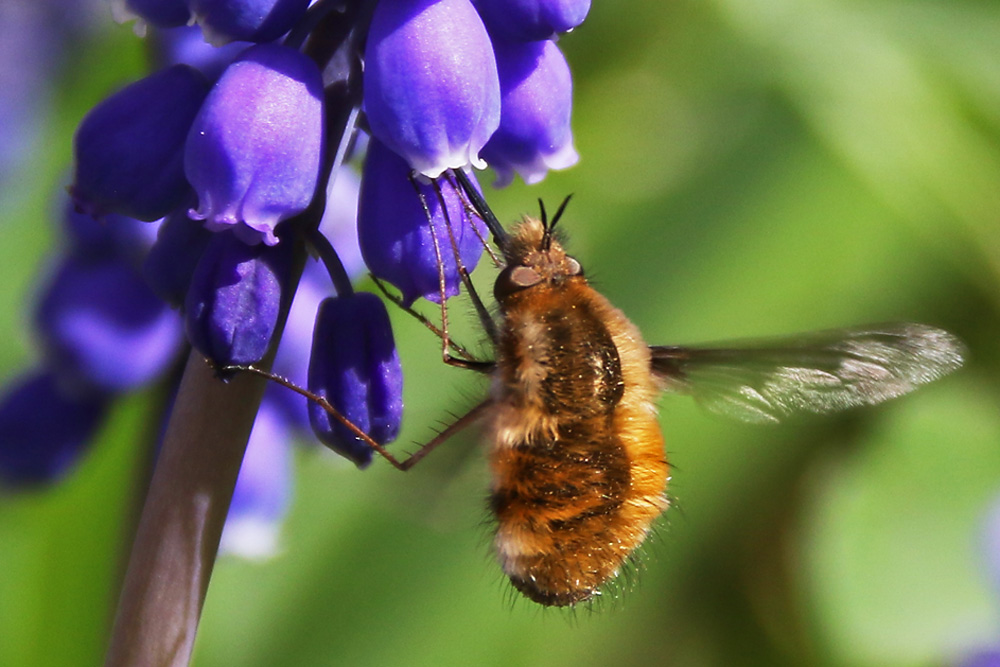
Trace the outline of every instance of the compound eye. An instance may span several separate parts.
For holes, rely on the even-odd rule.
[[[542,277],[538,272],[531,268],[520,265],[505,268],[498,276],[494,286],[494,294],[498,301],[514,293],[538,284],[542,281]]]
[[[535,270],[525,266],[514,266],[509,276],[512,284],[521,289],[533,286],[541,282],[542,278],[540,274]]]

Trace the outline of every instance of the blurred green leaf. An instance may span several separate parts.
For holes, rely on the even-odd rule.
[[[855,664],[941,664],[953,661],[972,648],[1000,642],[1000,602],[988,584],[981,537],[983,515],[990,500],[1000,491],[1000,414],[985,387],[968,381],[950,393],[930,390],[892,408],[874,430],[863,453],[820,470],[814,506],[806,519],[807,584],[813,599],[818,632],[840,662]]]
[[[971,344],[970,365],[958,375],[892,405],[763,429],[708,418],[683,397],[664,398],[662,424],[674,470],[670,491],[675,501],[620,598],[570,613],[539,609],[514,597],[490,555],[486,464],[475,432],[458,437],[405,476],[377,462],[364,473],[311,448],[298,455],[295,500],[280,556],[265,563],[220,560],[208,598],[194,662],[199,665],[290,665],[919,664],[946,661],[990,638],[1000,601],[989,598],[974,552],[976,521],[990,492],[1000,485],[997,339],[1000,332],[1000,200],[1000,6],[987,2],[728,0],[666,3],[639,1],[595,4],[588,22],[560,40],[575,73],[575,131],[582,163],[530,189],[519,183],[488,196],[504,222],[575,193],[563,223],[572,249],[600,290],[631,317],[653,344],[693,343],[890,320],[922,320],[954,330]],[[122,405],[92,454],[64,485],[52,492],[2,498],[0,513],[0,665],[94,665],[103,651],[137,462],[151,421],[144,400]],[[19,196],[0,199],[7,242],[0,251],[5,283],[0,366],[10,378],[32,353],[24,315],[51,240],[52,191],[69,158],[72,129],[89,106],[142,69],[141,47],[126,27],[84,43],[65,68],[45,132],[47,146],[25,172]],[[473,405],[489,389],[482,380],[442,366],[435,338],[398,312],[393,318],[406,371],[406,418],[398,449],[426,439],[440,421]],[[451,317],[463,341],[481,344],[470,310],[457,305]],[[488,294],[490,275],[476,277]]]

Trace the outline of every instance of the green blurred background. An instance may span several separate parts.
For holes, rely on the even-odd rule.
[[[671,508],[618,598],[572,612],[544,610],[514,598],[491,556],[484,501],[488,482],[482,451],[473,433],[457,438],[405,476],[378,461],[365,473],[312,448],[298,451],[294,502],[279,556],[262,564],[223,558],[212,581],[195,655],[195,665],[845,665],[930,665],[954,663],[970,651],[1000,643],[1000,590],[990,586],[980,536],[984,514],[1000,492],[1000,420],[997,346],[1000,320],[1000,4],[987,1],[713,0],[596,2],[585,25],[560,41],[575,72],[578,166],[529,189],[519,182],[489,197],[503,221],[536,209],[537,196],[553,204],[574,192],[565,223],[573,251],[600,289],[639,325],[651,343],[682,344],[896,320],[936,323],[960,335],[970,345],[969,364],[959,373],[885,406],[765,428],[710,417],[683,397],[664,397],[661,420],[674,470]],[[140,440],[151,417],[151,395],[122,401],[92,451],[66,481],[52,490],[0,497],[0,665],[86,665],[100,662],[116,592]],[[9,378],[32,362],[26,310],[53,238],[51,195],[66,176],[73,128],[91,104],[144,71],[143,49],[131,32],[106,20],[60,72],[37,152],[2,196],[0,377]],[[413,321],[393,313],[407,377],[404,443],[425,440],[442,419],[473,404],[485,389],[478,379],[440,364],[435,340]]]

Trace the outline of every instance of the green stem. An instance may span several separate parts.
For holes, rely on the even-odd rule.
[[[190,354],[144,507],[125,578],[105,665],[188,665],[220,538],[245,449],[266,383],[257,377],[242,373],[226,385],[218,380],[197,351]]]

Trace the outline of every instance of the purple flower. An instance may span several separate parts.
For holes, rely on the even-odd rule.
[[[497,187],[511,183],[515,170],[529,185],[541,181],[550,169],[562,169],[574,165],[579,159],[573,145],[570,123],[572,99],[572,80],[569,67],[556,44],[550,40],[525,43],[507,43],[497,40],[495,44],[502,94],[502,109],[500,127],[483,149],[483,156],[497,173]]]
[[[273,367],[275,372],[301,386],[306,386],[308,362],[313,342],[314,324],[321,301],[333,293],[334,287],[323,263],[309,259],[306,263],[292,303]],[[329,189],[326,209],[320,225],[320,232],[329,239],[349,277],[356,277],[366,271],[358,246],[357,223],[358,178],[349,168],[342,168],[337,174],[336,180]],[[309,418],[306,404],[298,395],[274,385],[267,394],[280,404],[290,422],[304,430],[309,430]]]
[[[405,158],[414,169],[429,177],[437,177],[446,169],[463,167],[470,164],[483,168],[479,152],[498,126],[500,114],[500,91],[495,59],[489,37],[481,20],[469,0],[391,0],[377,3],[365,52],[364,106],[372,133],[395,152]]]
[[[378,443],[384,444],[396,439],[402,416],[402,371],[384,303],[371,293],[358,293],[325,299],[322,303],[316,321],[313,346],[309,367],[309,388],[327,399],[344,416]],[[372,448],[318,405],[311,403],[309,409],[313,430],[322,442],[360,467],[368,466],[373,456]]]
[[[212,82],[218,79],[234,58],[252,44],[248,42],[232,42],[220,47],[212,46],[204,40],[201,30],[194,26],[184,26],[175,28],[157,30],[152,36],[154,38],[153,47],[156,61],[164,65],[183,64],[191,66],[200,71]]]
[[[217,46],[236,40],[256,42],[271,42],[290,30],[304,14],[309,4],[309,0],[188,0],[196,23],[201,26],[206,41]]]
[[[76,460],[100,424],[106,411],[107,401],[105,395],[91,391],[81,392],[68,389],[58,382],[53,373],[43,372],[20,379],[11,386],[0,400],[0,482],[14,486],[20,486],[50,482],[64,474]]]
[[[230,234],[216,234],[210,241],[201,256],[193,275],[185,303],[185,327],[189,341],[200,352],[220,366],[252,364],[260,360],[266,353],[271,343],[290,278],[293,245],[288,243],[269,246],[262,244],[249,246]]]
[[[484,21],[492,33],[510,40],[524,42],[549,39],[560,33],[569,31],[581,24],[589,12],[591,0],[476,0],[477,7]]]
[[[143,385],[163,373],[177,357],[182,339],[181,323],[178,315],[152,293],[132,266],[117,258],[90,259],[70,256],[64,259],[38,305],[36,322],[48,363],[63,377],[82,387],[95,387],[105,391],[122,391]]]
[[[146,221],[158,220],[182,203],[191,191],[183,171],[183,148],[192,122],[208,91],[208,85],[203,75],[188,66],[176,65],[132,84],[95,106],[82,121],[75,138],[76,171],[71,191],[78,208],[94,216],[116,213]]]
[[[63,219],[63,228],[69,241],[68,252],[78,257],[85,257],[91,260],[115,258],[133,267],[139,267],[156,238],[160,225],[113,214],[97,220],[90,216],[75,210],[71,202],[67,202]]]
[[[179,307],[183,304],[189,289],[192,276],[201,256],[214,234],[206,229],[198,222],[189,218],[186,207],[181,207],[166,218],[160,226],[158,236],[145,258],[142,268],[142,273],[147,283],[154,293],[172,307]]]
[[[230,228],[247,243],[277,243],[273,230],[278,223],[303,211],[313,198],[320,169],[324,137],[321,77],[316,65],[300,52],[280,45],[258,45],[249,48],[227,69],[209,94],[188,135],[184,161],[186,174],[198,194],[199,208],[190,214],[214,231]]]
[[[439,261],[435,248],[436,241],[445,275],[446,297],[458,294],[460,281],[449,231],[450,226],[462,264],[471,272],[482,253],[485,230],[478,218],[471,219],[457,191],[449,181],[439,181],[445,208],[441,203],[433,186],[420,183],[419,188],[434,224],[428,224],[427,215],[409,177],[409,167],[404,160],[374,139],[370,145],[364,168],[360,198],[358,228],[362,253],[366,263],[374,275],[393,284],[401,291],[404,302],[408,305],[421,296],[436,302],[440,301]]]
[[[280,411],[265,398],[258,412],[242,463],[221,540],[220,549],[225,552],[251,559],[260,559],[272,556],[276,553],[281,522],[288,510],[291,481],[291,445],[288,426]]]
[[[979,540],[985,567],[985,572],[993,589],[993,597],[995,602],[1000,602],[1000,495],[994,495],[990,500],[983,518]],[[986,645],[964,650],[964,655],[954,662],[960,667],[995,667],[1000,666],[1000,636],[990,645]]]

